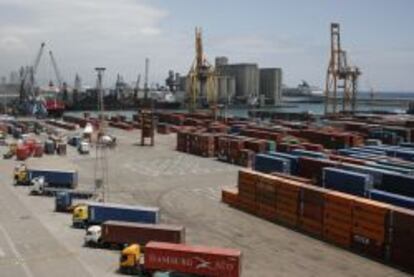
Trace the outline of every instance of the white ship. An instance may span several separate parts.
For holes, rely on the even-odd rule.
[[[319,88],[314,86],[310,86],[306,81],[301,81],[303,82],[296,87],[283,87],[282,92],[284,97],[314,97],[318,98],[323,96],[323,91]]]

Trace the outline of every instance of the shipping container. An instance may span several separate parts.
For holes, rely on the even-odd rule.
[[[290,173],[289,168],[290,170],[290,164],[289,160],[286,159],[273,156],[264,154],[257,154],[255,157],[255,170],[260,171],[258,172],[268,173],[276,171],[276,172],[289,173]]]
[[[237,187],[233,188],[223,188],[222,191],[222,202],[227,204],[231,206],[235,206],[237,205],[239,192]]]
[[[102,231],[101,236],[102,244],[116,244],[120,245],[127,244],[139,244],[144,247],[150,241],[177,243],[185,243],[185,229],[183,226],[162,224],[146,224],[109,220],[111,221],[105,221],[102,225]]]
[[[302,231],[306,232],[315,236],[321,237],[323,233],[324,204],[325,194],[329,191],[322,188],[309,186],[303,186],[300,192],[300,199],[299,222],[299,227]]]
[[[328,191],[330,192],[325,193],[324,206],[324,226],[323,235],[324,239],[337,245],[347,248],[351,248],[352,234],[352,229],[353,223],[352,218],[353,202],[356,197],[348,194],[332,191]]]
[[[390,204],[400,207],[411,209],[414,209],[414,198],[400,195],[386,192],[381,190],[371,189],[373,190],[369,190],[369,197],[370,199]]]
[[[414,211],[406,209],[401,208],[393,207],[391,211],[391,220],[392,228],[390,250],[390,261],[395,264],[404,267],[404,268],[414,272],[414,247],[413,249],[414,241]]]
[[[291,154],[284,153],[272,151],[270,151],[266,154],[273,156],[282,158],[286,159],[290,161],[290,173],[294,175],[296,175],[298,171],[298,165],[299,157],[296,156]]]
[[[366,196],[368,190],[373,188],[373,179],[371,175],[335,168],[323,168],[323,187],[355,195],[362,196]]]
[[[44,177],[45,181],[48,185],[50,187],[69,188],[73,189],[77,187],[78,183],[78,172],[74,170],[65,170],[45,169],[29,169],[28,172],[29,178],[30,180],[37,177]]]
[[[341,163],[340,166],[342,169],[371,175],[373,178],[374,187],[376,187],[381,186],[381,185],[383,181],[383,176],[386,174],[394,174],[394,172],[387,170],[369,167],[370,166],[364,166],[346,163]]]
[[[291,154],[297,156],[301,156],[315,158],[326,159],[327,157],[327,155],[323,153],[314,151],[298,149],[296,149],[292,151]]]
[[[384,174],[382,180],[381,185],[375,187],[381,190],[410,197],[414,197],[414,176],[410,176],[392,172],[390,173]]]
[[[388,236],[388,225],[391,207],[390,205],[367,199],[360,198],[356,198],[353,202],[353,225],[352,230],[353,238],[351,247],[357,251],[372,257],[383,259],[385,256],[385,252],[386,240]]]
[[[145,248],[145,255],[144,264],[146,269],[153,270],[169,271],[170,270],[183,273],[196,274],[203,276],[232,277],[237,277],[241,276],[241,262],[242,256],[241,251],[237,250],[198,246],[193,246],[181,244],[176,244],[157,242],[149,242]]]
[[[96,224],[100,224],[106,221],[111,220],[124,221],[131,222],[148,223],[155,224],[159,223],[159,208],[155,207],[146,207],[134,205],[125,205],[110,203],[104,203],[91,202],[87,203],[88,208],[88,225]]]
[[[328,167],[337,167],[341,164],[340,163],[336,161],[332,161],[325,159],[321,159],[305,157],[300,157],[299,160],[298,175],[301,177],[312,179],[317,186],[322,186],[322,174],[323,168]]]

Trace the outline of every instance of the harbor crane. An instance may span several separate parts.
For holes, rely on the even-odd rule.
[[[38,67],[45,47],[45,43],[43,42],[42,42],[39,50],[36,56],[34,63],[30,66],[22,67],[20,71],[20,89],[19,93],[20,103],[23,104],[27,102],[29,100],[33,100],[35,96],[35,90],[34,92],[35,82],[35,78]]]
[[[358,79],[361,74],[359,67],[348,65],[347,52],[341,48],[340,31],[340,25],[337,23],[331,23],[331,47],[330,58],[327,72],[325,88],[325,114],[337,114],[338,110],[338,97],[341,93],[343,98],[342,105],[342,111],[354,113],[356,111],[356,107],[358,83]]]
[[[189,112],[194,112],[198,107],[202,107],[206,100],[209,107],[213,109],[214,115],[217,104],[217,97],[216,88],[215,84],[216,76],[215,68],[208,62],[206,57],[203,51],[202,34],[201,28],[195,28],[195,59],[192,65],[188,74],[187,80],[187,88],[188,102]]]
[[[55,59],[52,51],[49,51],[49,53],[56,78],[59,89],[62,89],[64,85],[64,83]]]

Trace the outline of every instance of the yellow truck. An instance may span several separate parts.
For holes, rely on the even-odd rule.
[[[29,176],[27,168],[28,167],[24,164],[19,164],[21,165],[17,165],[14,170],[14,185],[27,185],[29,182]]]
[[[132,274],[136,275],[143,274],[142,269],[143,261],[143,257],[141,253],[141,249],[139,245],[137,244],[133,244],[123,249],[121,253],[119,265],[119,271],[124,274],[128,274],[132,275]]]

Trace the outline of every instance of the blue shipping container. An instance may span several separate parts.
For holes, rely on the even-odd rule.
[[[373,189],[369,191],[369,198],[382,202],[409,209],[414,209],[414,198],[410,197],[403,196],[396,194],[391,193]]]
[[[77,171],[71,170],[65,170],[67,171],[61,170],[39,169],[28,169],[29,180],[32,180],[34,178],[43,176],[45,178],[45,182],[47,182],[49,187],[69,188],[73,189],[77,187],[78,183],[78,175]]]
[[[100,224],[108,220],[112,220],[132,222],[142,223],[159,224],[159,208],[153,207],[147,207],[132,205],[125,205],[109,203],[87,203],[88,207],[88,224]]]
[[[265,154],[257,154],[255,158],[255,170],[262,172],[267,173],[275,172],[290,173],[290,164],[289,160],[282,158],[269,155]]]
[[[383,175],[383,179],[381,184],[378,188],[384,191],[385,191],[402,195],[412,197],[414,197],[414,176],[405,175],[397,173],[388,173]]]
[[[306,157],[317,158],[326,159],[327,157],[327,155],[323,153],[315,151],[306,150],[300,149],[296,149],[291,152],[291,153],[296,156],[302,156]]]
[[[350,164],[345,164],[345,163],[340,165],[341,168],[347,170],[371,175],[373,179],[373,182],[375,187],[381,185],[384,174],[393,174],[394,172],[387,170],[366,166]]]
[[[70,193],[66,192],[57,192],[55,198],[55,211],[66,211],[72,204],[72,197]]]
[[[271,151],[267,153],[267,154],[272,156],[282,158],[287,160],[290,162],[290,166],[289,170],[292,175],[297,175],[298,169],[298,165],[299,157],[291,154],[279,152]]]
[[[366,196],[368,190],[373,188],[373,181],[372,176],[368,174],[358,173],[351,171],[328,167],[323,169],[323,186],[327,188],[355,195],[362,196]]]

